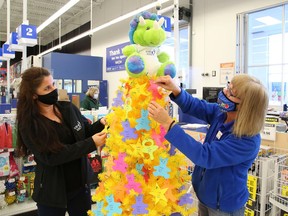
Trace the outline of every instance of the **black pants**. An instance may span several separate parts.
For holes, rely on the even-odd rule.
[[[69,214],[69,216],[87,216],[87,211],[91,209],[91,195],[90,188],[89,188],[83,187],[85,188],[82,188],[76,192],[69,193],[67,196],[67,208],[63,208],[53,207],[48,206],[37,203],[38,213],[39,216],[65,216],[66,210]]]

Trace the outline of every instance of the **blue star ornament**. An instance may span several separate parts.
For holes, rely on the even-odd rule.
[[[156,171],[153,172],[154,176],[161,176],[165,178],[166,179],[168,179],[170,177],[169,172],[171,171],[167,166],[168,158],[160,158],[160,163],[159,165],[154,167]]]
[[[115,214],[122,214],[122,209],[120,208],[121,204],[117,202],[114,201],[114,196],[112,195],[108,196],[106,196],[106,199],[108,203],[108,207],[107,205],[106,209],[108,212],[107,216],[113,216]]]
[[[150,120],[148,118],[148,110],[146,110],[142,109],[141,112],[141,116],[140,118],[136,120],[137,124],[135,128],[138,130],[143,129],[147,130],[148,132],[150,129],[149,123],[150,125]]]

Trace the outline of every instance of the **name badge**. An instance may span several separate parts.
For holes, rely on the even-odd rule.
[[[216,133],[216,137],[219,141],[222,136],[222,132],[220,131],[218,131],[217,135]]]

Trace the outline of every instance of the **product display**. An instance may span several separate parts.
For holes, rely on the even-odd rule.
[[[1,140],[0,155],[0,210],[19,203],[23,203],[30,198],[33,192],[35,162],[32,154],[26,158],[15,158],[14,148],[16,144],[16,133],[17,131],[14,124],[16,115],[12,114],[1,114],[0,117],[0,136]]]

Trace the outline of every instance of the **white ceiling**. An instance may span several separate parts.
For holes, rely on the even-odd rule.
[[[100,7],[104,0],[81,0],[65,13],[61,16],[61,20],[59,23],[59,19],[56,20],[40,32],[38,36],[39,39],[38,44],[42,45],[46,45],[52,41],[58,38],[60,34],[63,35],[76,28],[90,21],[91,5],[92,2],[92,12],[94,7]],[[38,27],[41,24],[49,17],[56,12],[70,0],[27,0],[27,18],[30,25],[34,25]],[[23,23],[23,0],[10,0],[10,32],[15,32],[17,27]],[[7,0],[0,0],[0,41],[6,41],[7,39],[6,32],[7,34]]]

